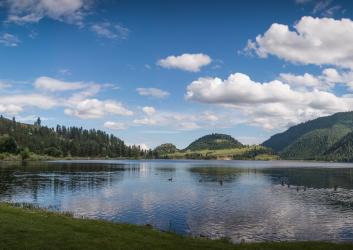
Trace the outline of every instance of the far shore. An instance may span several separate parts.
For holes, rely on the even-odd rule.
[[[6,155],[8,156],[0,158],[0,162],[39,162],[62,161],[83,161],[118,160],[141,160],[145,161],[152,160],[178,160],[182,161],[187,160],[218,161],[251,161],[255,162],[268,161],[280,161],[297,162],[330,163],[351,163],[353,162],[335,161],[316,160],[294,159],[282,159],[278,158],[268,159],[233,159],[229,157],[223,157],[214,159],[212,158],[201,159],[189,158],[165,158],[167,157],[161,158],[152,158],[154,159],[146,158],[132,158],[122,157],[118,158],[100,157],[53,157],[45,155],[35,155],[25,160],[21,159],[20,155],[8,154]]]

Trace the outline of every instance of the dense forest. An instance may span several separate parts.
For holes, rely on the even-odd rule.
[[[325,153],[325,160],[334,161],[341,161],[352,162],[353,160],[353,132],[351,132],[346,135],[340,140],[336,143],[328,150]]]
[[[309,121],[293,126],[284,132],[271,136],[271,138],[262,143],[263,145],[271,148],[278,152],[290,145],[302,136],[308,133],[318,129],[323,129],[332,128],[336,125],[342,125],[335,128],[339,129],[337,130],[344,129],[348,129],[347,133],[353,129],[353,112],[341,112],[330,116],[322,117]],[[322,135],[324,135],[326,131],[322,131]]]
[[[99,158],[103,157],[116,158],[122,157],[135,158],[152,158],[156,157],[152,150],[143,150],[138,146],[128,146],[121,140],[115,136],[100,130],[92,129],[88,130],[81,127],[69,127],[57,125],[56,128],[50,128],[42,125],[39,117],[33,125],[17,122],[14,117],[12,120],[0,116],[0,153],[12,153],[14,154],[28,151],[40,155],[46,155],[54,157],[95,157]]]
[[[262,145],[273,149],[284,159],[314,160],[348,161],[353,160],[352,151],[352,141],[353,137],[351,133],[353,130],[353,112],[341,112],[330,116],[322,117],[291,127],[285,132],[274,135],[269,140],[265,141]]]

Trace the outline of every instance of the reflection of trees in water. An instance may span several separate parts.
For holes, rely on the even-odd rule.
[[[176,170],[176,168],[174,167],[162,166],[164,167],[156,167],[155,169],[160,172],[175,172]]]
[[[348,211],[349,215],[353,206],[353,169],[345,168],[325,168],[304,168],[300,169],[290,168],[286,169],[265,169],[261,170],[264,174],[268,175],[274,184],[281,184],[286,187],[287,185],[292,188],[296,188],[297,192],[307,191],[302,193],[302,195],[291,197],[301,202],[310,203],[330,205],[332,210],[339,209],[340,214]]]
[[[17,195],[31,194],[33,200],[37,200],[38,194],[41,190],[45,190],[47,192],[51,192],[55,195],[64,192],[75,192],[93,190],[106,186],[112,185],[112,183],[122,180],[124,176],[124,172],[128,172],[134,174],[139,174],[140,169],[138,164],[127,165],[119,164],[111,164],[91,163],[87,164],[81,163],[66,164],[58,163],[37,163],[10,165],[1,163],[0,168],[0,196],[4,196],[8,199]]]
[[[216,189],[207,189],[206,185],[200,190],[207,190],[209,195],[215,195],[208,200],[200,195],[199,202],[205,202],[199,205],[202,209],[199,213],[194,215],[191,226],[193,232],[205,234],[212,237],[212,233],[222,232],[236,240],[248,237],[253,240],[276,239],[280,240],[287,239],[305,240],[309,239],[322,240],[329,238],[342,240],[345,236],[339,235],[342,230],[347,230],[347,233],[351,234],[353,198],[353,169],[286,168],[278,169],[245,169],[209,167],[205,168],[194,168],[189,170],[195,181],[204,176],[206,181],[215,181],[219,178],[229,178],[228,180],[237,182],[239,177],[246,175],[256,175],[264,177],[260,179],[267,181],[265,185],[258,185],[248,181],[245,186],[240,185],[230,191],[222,188]],[[286,182],[284,187],[278,186],[283,180]],[[304,193],[303,186],[309,187]],[[290,183],[291,188],[287,188],[286,183]],[[334,191],[335,186],[342,188]],[[300,191],[295,191],[299,185]]]
[[[16,177],[14,176],[12,170],[11,172],[4,169],[0,167],[0,195],[5,193],[7,190],[11,188],[11,184],[14,182],[15,182]]]
[[[353,189],[353,169],[347,168],[275,168],[251,169],[228,167],[226,166],[210,167],[199,166],[190,168],[189,170],[195,180],[202,182],[233,182],[236,178],[242,174],[260,174],[268,176],[274,184],[278,184],[309,188],[329,188],[336,189],[338,188]]]
[[[285,168],[281,169],[264,169],[258,170],[263,173],[270,176],[272,181],[276,184],[292,185],[297,186],[302,186],[310,188],[331,188],[335,189],[339,187],[347,189],[353,189],[353,169],[323,168]]]
[[[242,169],[231,167],[209,167],[197,166],[199,167],[195,167],[189,168],[190,173],[192,173],[192,177],[196,180],[201,183],[204,182],[218,182],[221,186],[225,182],[233,182],[240,174],[249,171],[246,169]]]

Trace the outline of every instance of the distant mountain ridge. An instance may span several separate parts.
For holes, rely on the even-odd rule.
[[[345,137],[353,131],[353,112],[341,112],[330,116],[322,117],[296,125],[281,133],[274,135],[269,139],[262,143],[262,145],[271,148],[276,152],[284,159],[316,160],[326,160],[324,159],[339,160],[334,156],[334,152],[339,152],[347,154],[346,150],[340,149],[340,147],[350,148],[348,138],[342,141]]]

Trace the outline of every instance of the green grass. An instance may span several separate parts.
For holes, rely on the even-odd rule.
[[[1,153],[0,154],[0,160],[3,161],[21,161],[21,155],[19,154]],[[29,158],[25,160],[32,161],[41,161],[52,160],[56,158],[50,156],[44,155],[39,155],[34,153],[30,153],[29,156]]]
[[[226,249],[253,250],[270,250],[285,249],[294,250],[298,249],[303,250],[319,249],[326,250],[340,250],[353,249],[353,245],[349,244],[341,244],[314,242],[282,243],[268,243],[246,244],[234,245],[225,240],[218,240],[218,241],[179,236],[174,234],[157,231],[146,226],[138,226],[123,224],[117,224],[103,221],[80,219],[75,219],[67,215],[57,214],[41,210],[30,208],[26,209],[12,206],[7,204],[0,204],[0,249],[44,249],[48,250],[53,249],[161,249]]]
[[[25,160],[28,161],[43,161],[62,160],[100,160],[127,159],[140,159],[138,158],[130,158],[122,157],[118,158],[100,157],[73,157],[69,156],[65,157],[54,157],[46,155],[39,155],[31,152],[28,159]],[[20,154],[0,153],[0,161],[22,161]]]
[[[211,156],[217,156],[224,157],[228,156],[230,157],[233,155],[237,155],[245,153],[243,152],[247,152],[250,150],[247,148],[233,148],[229,149],[225,149],[211,150],[206,150],[188,151],[180,151],[175,153],[169,154],[168,155],[168,156],[173,157],[183,157],[187,154],[196,153],[196,154],[200,154],[204,156],[210,155]]]
[[[265,154],[260,153],[253,157],[249,157],[249,154],[259,152],[267,150],[264,146],[255,145],[253,146],[246,146],[241,148],[237,148],[223,149],[212,150],[182,151],[165,155],[169,158],[175,159],[179,159],[190,158],[189,156],[196,155],[196,154],[201,156],[201,158],[218,159],[242,159],[265,160],[278,160],[279,158],[277,155]]]

